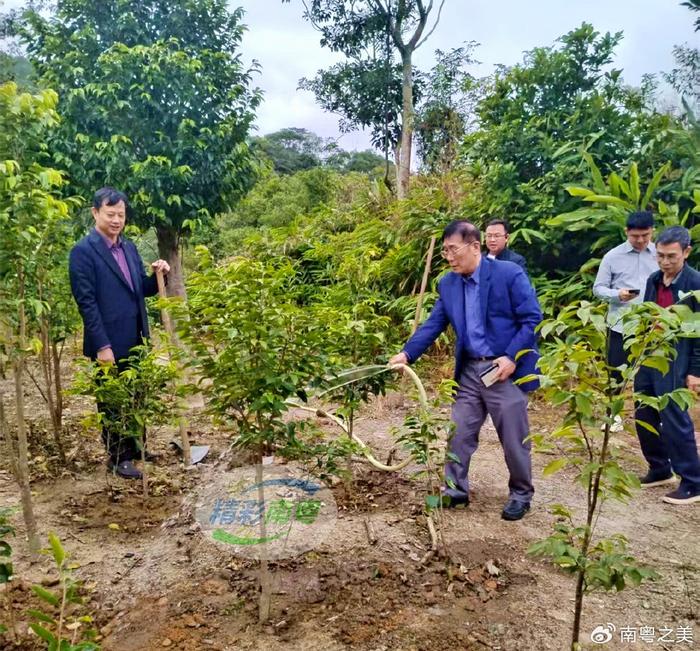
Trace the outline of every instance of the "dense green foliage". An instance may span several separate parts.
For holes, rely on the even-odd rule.
[[[581,154],[586,153],[592,158],[603,176],[623,170],[633,161],[637,161],[642,177],[650,176],[669,158],[663,148],[665,135],[675,123],[673,117],[654,111],[652,88],[635,89],[624,85],[620,70],[606,70],[622,37],[621,33],[600,35],[592,26],[585,24],[561,38],[558,46],[537,48],[526,54],[523,64],[498,70],[492,77],[482,81],[478,91],[482,95],[476,106],[477,128],[464,142],[463,157],[474,177],[475,191],[469,210],[477,217],[498,216],[509,218],[514,230],[513,244],[522,236],[527,242],[536,237],[543,239],[545,244],[522,249],[535,269],[550,272],[556,270],[573,271],[587,260],[589,247],[598,234],[583,232],[575,238],[563,237],[560,229],[550,230],[544,225],[548,217],[577,208],[579,200],[565,192],[566,184],[589,181],[589,168]]]
[[[121,432],[122,436],[135,438],[139,449],[144,449],[144,434],[159,426],[176,423],[180,410],[175,382],[181,376],[176,354],[168,355],[169,349],[161,332],[162,344],[155,348],[145,345],[134,347],[124,367],[119,369],[114,365],[100,365],[85,360],[74,379],[71,393],[94,397],[97,402],[106,406],[105,411],[90,413],[84,424],[95,427],[104,427]]]
[[[42,85],[60,90],[61,125],[51,142],[51,153],[57,166],[68,171],[72,183],[81,196],[90,197],[97,187],[112,185],[129,193],[134,209],[130,219],[142,226],[157,228],[160,253],[174,267],[169,290],[181,291],[179,243],[196,222],[206,222],[249,188],[255,176],[245,140],[260,96],[250,88],[251,70],[244,69],[238,52],[243,32],[240,9],[230,14],[223,0],[134,1],[80,2],[60,0],[50,18],[28,11],[21,33]]]
[[[624,415],[626,389],[632,385],[636,374],[641,367],[649,367],[667,373],[678,337],[697,337],[700,333],[696,317],[687,305],[677,304],[668,309],[649,303],[635,306],[622,319],[630,360],[620,371],[619,379],[607,362],[609,330],[602,306],[583,301],[568,306],[542,324],[540,333],[549,341],[540,362],[542,388],[546,398],[565,412],[561,425],[550,432],[533,434],[532,439],[537,448],[557,455],[543,470],[546,477],[567,467],[575,483],[584,489],[586,496],[585,522],[562,503],[554,505],[551,512],[557,517],[553,534],[531,546],[530,553],[550,558],[554,564],[577,577],[575,617],[572,634],[572,649],[577,648],[583,599],[585,594],[598,590],[620,590],[656,577],[656,573],[640,564],[629,552],[627,538],[619,534],[604,536],[596,527],[601,507],[608,500],[628,503],[639,483],[636,475],[624,468],[623,449],[610,432],[614,421]],[[684,387],[658,397],[635,395],[636,400],[660,410],[671,400],[687,410],[695,401],[694,393]],[[632,421],[657,433],[650,423]]]

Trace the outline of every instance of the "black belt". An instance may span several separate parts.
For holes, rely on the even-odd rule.
[[[491,361],[495,360],[499,356],[481,356],[477,357],[468,357],[467,360],[469,362],[480,361]]]

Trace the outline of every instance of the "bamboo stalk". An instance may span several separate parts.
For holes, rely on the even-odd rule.
[[[420,320],[425,292],[431,269],[436,237],[434,236],[431,238],[427,255],[426,261],[416,308],[416,312],[413,325],[412,332],[413,334],[417,330]]]

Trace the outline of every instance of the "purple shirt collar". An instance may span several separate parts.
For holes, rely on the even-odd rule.
[[[102,233],[96,228],[95,229],[96,233],[102,238],[105,244],[110,251],[114,248],[120,248],[122,244],[122,238],[121,233],[118,237],[116,243],[112,243],[110,239]]]
[[[116,243],[112,243],[110,239],[102,234],[99,230],[95,229],[103,240],[118,266],[124,278],[132,291],[134,291],[133,280],[127,262],[124,248],[122,245],[122,239],[121,234],[118,238]]]

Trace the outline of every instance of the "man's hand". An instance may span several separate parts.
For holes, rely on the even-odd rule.
[[[170,272],[170,267],[167,261],[160,259],[153,262],[151,266],[154,271],[155,272],[159,270],[164,274],[162,275],[166,275]]]
[[[687,387],[690,391],[700,391],[700,377],[689,374],[686,379],[686,383]]]
[[[632,294],[628,288],[624,288],[619,290],[618,295],[619,299],[623,302],[629,301],[635,298],[638,294]]]
[[[494,360],[494,364],[498,365],[500,370],[498,377],[498,380],[502,382],[508,379],[512,375],[516,368],[515,364],[509,357],[505,356],[501,356]]]
[[[406,365],[409,363],[408,358],[405,352],[400,352],[392,357],[387,364],[392,365],[401,364]]]
[[[101,364],[115,364],[115,358],[111,347],[107,347],[97,352],[97,361]]]

